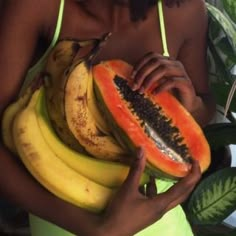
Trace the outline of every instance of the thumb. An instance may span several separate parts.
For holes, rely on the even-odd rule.
[[[136,153],[136,157],[135,159],[131,165],[128,175],[125,181],[124,182],[124,186],[125,186],[130,190],[136,190],[138,189],[141,177],[142,174],[144,170],[146,161],[145,158],[144,152],[143,148],[138,148]]]

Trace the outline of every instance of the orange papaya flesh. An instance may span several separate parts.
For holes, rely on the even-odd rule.
[[[129,84],[131,84],[130,75],[132,71],[132,67],[123,61],[117,60],[103,62],[93,67],[93,74],[97,97],[101,104],[104,111],[113,125],[114,132],[118,132],[122,140],[133,150],[140,145],[144,148],[147,161],[147,168],[154,169],[175,177],[183,177],[189,172],[193,158],[199,161],[202,172],[206,170],[210,163],[210,151],[209,146],[200,127],[193,118],[179,102],[174,96],[167,92],[160,93],[154,96],[150,93],[141,94],[136,91],[132,91]]]

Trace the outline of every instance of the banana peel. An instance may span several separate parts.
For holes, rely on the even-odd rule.
[[[129,166],[116,162],[107,161],[103,160],[99,160],[85,154],[77,152],[66,145],[59,139],[52,127],[47,113],[45,93],[42,91],[38,99],[38,103],[36,109],[36,114],[38,122],[39,127],[41,131],[42,135],[52,151],[66,164],[77,172],[81,174],[91,180],[97,183],[107,187],[113,188],[118,187],[123,183],[127,176],[129,171]],[[143,185],[148,182],[149,178],[147,174],[143,173],[140,181],[140,185]]]

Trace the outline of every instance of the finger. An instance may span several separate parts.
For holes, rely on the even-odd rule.
[[[155,205],[161,202],[161,204],[166,207],[163,208],[165,212],[166,212],[171,209],[185,201],[192,191],[201,177],[201,171],[199,165],[197,161],[193,161],[192,167],[190,173],[176,184],[170,188],[170,189],[153,199],[155,201]]]
[[[201,177],[201,172],[200,168],[198,164],[198,162],[194,161],[192,172],[193,171],[196,173],[190,173],[190,176],[186,176],[188,177],[188,184],[187,182],[188,188],[186,188],[186,193],[181,196],[178,198],[168,206],[167,210],[171,209],[179,204],[183,203],[189,196],[193,190],[196,185],[199,181]]]
[[[200,179],[201,177],[201,172],[200,167],[197,161],[193,160],[193,163],[190,171],[188,175],[181,180],[170,189],[166,192],[173,194],[172,197],[173,200],[185,195],[188,195],[192,190]]]
[[[134,77],[133,78],[133,84],[132,88],[133,90],[137,90],[143,87],[144,80],[156,70],[161,64],[158,60],[159,59],[155,58],[150,60],[145,64],[143,64],[143,66],[139,68],[140,69],[136,72]]]
[[[169,91],[173,89],[178,89],[183,94],[189,94],[193,92],[193,87],[191,81],[184,77],[178,77],[172,78],[168,77],[170,78],[165,78],[165,80],[160,80],[160,82],[158,85],[152,92],[154,95],[161,92],[165,91]]]
[[[191,111],[193,109],[194,105],[193,105],[196,100],[196,94],[193,86],[191,81],[189,79],[181,77],[177,78],[166,78],[162,83],[158,83],[157,87],[153,87],[155,88],[151,90],[152,94],[155,95],[161,92],[167,91],[170,92],[175,92],[176,97],[188,111]],[[163,79],[159,80],[162,81],[162,80]]]
[[[139,186],[139,189],[138,189],[140,193],[144,196],[146,196],[146,194],[145,185],[141,186]]]
[[[152,52],[149,52],[143,56],[135,65],[133,69],[133,76],[135,76],[136,72],[140,70],[144,65],[148,63],[148,61],[152,60],[154,58],[160,59],[164,59],[168,60],[168,57],[166,57],[160,54]]]
[[[133,89],[135,90],[139,89],[145,77],[158,67],[159,65],[164,64],[171,64],[171,62],[165,57],[159,54],[153,53],[149,53],[141,59],[134,67],[133,74],[132,72],[131,78],[135,79],[134,80],[134,82]]]
[[[162,59],[157,62],[159,63],[153,66],[156,68],[152,68],[151,72],[146,70],[146,72],[144,67],[143,70],[145,71],[141,71],[137,73],[136,77],[135,79],[139,82],[137,82],[140,87],[140,89],[142,92],[151,88],[153,89],[153,84],[157,83],[157,85],[159,84],[159,80],[163,78],[164,77],[177,78],[177,83],[179,78],[184,78],[188,79],[185,71],[182,66],[180,66],[178,62],[175,61],[165,60]]]
[[[169,206],[168,204],[167,210],[171,209],[176,206],[180,204],[186,200],[191,193],[201,177],[201,172],[200,167],[197,161],[193,160],[193,162],[192,167],[190,172],[187,176],[174,186],[170,189],[168,191],[169,194],[172,195],[172,201],[170,201]]]
[[[155,178],[152,176],[150,176],[150,179],[148,183],[147,182],[146,192],[146,196],[150,198],[152,198],[156,196],[157,194],[157,189],[155,181]]]
[[[140,179],[145,167],[145,159],[144,152],[143,148],[139,148],[137,151],[137,156],[131,166],[127,177],[122,186],[122,187],[125,191],[126,189],[129,191],[137,191],[139,187]]]
[[[164,65],[160,65],[154,69],[150,74],[146,74],[142,79],[141,78],[142,84],[140,84],[140,89],[139,89],[142,94],[145,91],[152,90],[159,86],[160,82],[161,82],[165,79],[166,79],[167,70],[168,70],[166,66]]]

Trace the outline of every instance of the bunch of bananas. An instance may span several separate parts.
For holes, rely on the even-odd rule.
[[[120,159],[120,157],[127,155],[127,150],[115,139],[104,118],[98,109],[93,90],[93,80],[90,59],[94,57],[99,48],[99,44],[94,46],[94,50],[86,60],[81,60],[81,56],[79,54],[81,47],[76,41],[60,41],[51,52],[48,58],[48,61],[45,68],[45,72],[47,76],[46,91],[47,97],[46,101],[51,121],[54,128],[61,139],[68,145],[74,149],[81,152],[87,152],[97,158],[115,161]]]
[[[129,170],[129,166],[114,161],[121,155],[125,154],[124,148],[110,135],[110,131],[97,107],[93,92],[91,72],[85,61],[74,62],[73,42],[67,41],[61,41],[50,55],[46,69],[47,74],[46,82],[38,88],[33,90],[31,85],[19,99],[8,106],[3,115],[2,126],[2,134],[5,145],[13,152],[18,154],[23,163],[32,175],[48,190],[64,200],[81,207],[93,211],[98,212],[103,209],[125,179]],[[148,176],[144,172],[140,184],[145,184],[148,180]],[[64,73],[69,63],[72,63],[71,70]],[[56,51],[58,56],[58,50],[62,53],[57,57],[59,61],[54,58]],[[59,82],[60,77],[64,78],[62,83]],[[57,86],[52,86],[58,79]],[[53,63],[49,61],[53,59]]]

